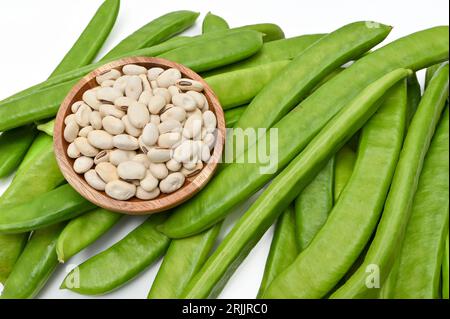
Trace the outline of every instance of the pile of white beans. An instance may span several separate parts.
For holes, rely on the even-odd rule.
[[[215,144],[217,121],[214,113],[210,111],[207,100],[203,93],[203,85],[199,82],[191,79],[183,78],[179,70],[172,68],[166,70],[156,67],[148,69],[142,66],[131,64],[123,66],[122,71],[113,69],[96,77],[98,86],[84,92],[82,99],[71,106],[72,113],[65,118],[64,138],[69,144],[66,154],[74,160],[73,168],[76,173],[83,174],[87,183],[96,190],[103,191],[112,198],[119,200],[127,200],[134,197],[144,200],[151,200],[163,193],[171,193],[181,188],[186,178],[198,174],[209,160]]]

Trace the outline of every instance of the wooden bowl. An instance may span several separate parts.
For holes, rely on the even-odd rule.
[[[69,184],[86,199],[98,206],[113,211],[133,215],[141,215],[164,211],[179,205],[193,196],[205,186],[214,174],[223,149],[225,136],[225,123],[223,111],[218,99],[206,82],[196,73],[187,67],[165,59],[149,57],[129,57],[108,63],[88,74],[77,83],[68,94],[61,105],[56,118],[54,132],[54,148],[57,161],[62,173]],[[120,69],[127,64],[136,64],[148,68],[152,67],[173,68],[179,69],[183,76],[201,82],[204,87],[204,94],[209,104],[210,109],[217,117],[217,134],[216,143],[210,160],[199,173],[186,179],[185,184],[178,190],[170,194],[162,194],[155,199],[146,201],[135,198],[125,201],[116,200],[108,196],[104,192],[96,190],[86,183],[84,176],[76,173],[73,169],[74,160],[68,157],[67,150],[69,143],[63,138],[63,134],[65,126],[64,121],[65,117],[72,113],[71,106],[74,102],[82,100],[82,96],[85,91],[97,86],[95,77],[111,69]]]

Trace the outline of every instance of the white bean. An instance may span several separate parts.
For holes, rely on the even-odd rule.
[[[171,85],[173,86],[169,86],[168,88],[168,92],[169,92],[171,96],[173,96],[182,92],[181,91],[177,86]]]
[[[69,144],[67,151],[68,156],[73,159],[75,159],[81,156],[81,154],[80,152],[74,143],[70,143],[72,144]]]
[[[108,162],[109,160],[110,151],[105,150],[101,150],[94,158],[94,164],[97,165],[100,163],[104,162]]]
[[[88,140],[91,145],[99,149],[106,150],[112,149],[113,147],[113,139],[112,135],[105,131],[101,130],[92,130],[88,135]]]
[[[97,173],[104,182],[108,183],[112,181],[120,179],[117,173],[117,168],[112,164],[108,162],[102,162],[98,164],[97,164],[95,168],[96,173]]]
[[[140,185],[145,191],[150,192],[154,190],[158,185],[159,181],[156,177],[154,177],[150,171],[147,171],[145,178],[140,181]]]
[[[74,103],[73,103],[71,107],[71,109],[72,113],[76,113],[81,105],[86,104],[82,101],[78,101]]]
[[[138,102],[146,105],[147,106],[150,100],[153,95],[151,91],[147,90],[144,90],[141,94],[138,100]]]
[[[109,159],[110,163],[116,166],[123,162],[131,160],[136,156],[136,152],[134,151],[128,151],[117,149],[113,150],[109,153]]]
[[[111,69],[111,70],[105,72],[97,76],[96,79],[97,83],[100,85],[104,82],[110,80],[114,80],[118,79],[121,75],[121,72],[115,69]]]
[[[113,87],[115,82],[114,80],[107,80],[103,82],[102,81],[101,87]]]
[[[183,78],[176,81],[176,86],[180,89],[184,91],[193,91],[200,92],[204,90],[203,84],[198,81],[186,78]]]
[[[179,171],[182,165],[182,164],[178,162],[174,159],[170,159],[170,160],[166,162],[166,166],[169,170],[174,172]]]
[[[153,90],[153,95],[159,95],[163,97],[164,97],[165,101],[166,105],[167,104],[171,102],[172,97],[168,89],[166,88],[157,88]]]
[[[172,119],[170,119],[168,120],[163,122],[158,125],[158,129],[160,134],[164,134],[170,132],[181,132],[182,130],[182,126],[180,122],[176,120]]]
[[[171,193],[177,190],[182,187],[185,181],[185,177],[182,173],[176,172],[170,174],[160,182],[159,189],[160,187],[161,192],[166,193]]]
[[[104,130],[110,134],[112,135],[116,135],[121,134],[123,133],[125,129],[125,125],[123,121],[122,120],[112,116],[105,116],[101,122]]]
[[[150,146],[152,146],[157,142],[159,134],[158,129],[158,127],[152,123],[148,123],[144,128],[142,134],[142,141],[145,145]]]
[[[154,177],[158,179],[162,179],[166,177],[169,173],[167,168],[165,164],[163,163],[150,163],[149,170],[150,172]]]
[[[100,112],[96,111],[92,111],[89,116],[89,120],[90,124],[94,129],[99,130],[102,128],[102,118]]]
[[[124,179],[125,180],[139,180],[143,179],[146,175],[146,168],[142,163],[135,161],[126,161],[121,163],[120,163],[117,168],[117,172],[120,178]]]
[[[195,167],[194,169],[190,170],[186,169],[185,167],[181,168],[180,173],[182,173],[184,176],[189,177],[193,176],[197,174],[201,171],[203,167],[203,164],[200,160]]]
[[[145,74],[147,73],[147,69],[144,67],[139,65],[133,64],[129,64],[124,66],[123,65],[122,72],[126,75],[136,75]]]
[[[92,111],[92,109],[87,105],[85,104],[80,105],[80,106],[75,114],[75,119],[79,126],[84,127],[88,125],[89,125],[89,118]]]
[[[73,121],[71,121],[70,123],[65,126],[64,133],[63,132],[64,138],[67,142],[71,143],[77,138],[79,131],[79,127],[77,123]]]
[[[164,97],[160,95],[153,95],[149,100],[148,104],[148,108],[151,114],[159,114],[159,113],[164,106],[166,105],[166,101]]]
[[[130,77],[127,82],[127,85],[125,89],[125,95],[128,97],[133,99],[137,101],[139,97],[142,92],[142,82],[139,76],[130,76]]]
[[[154,125],[158,126],[161,122],[160,116],[158,115],[151,114],[150,117],[150,123],[154,124]]]
[[[97,99],[100,101],[104,101],[112,103],[118,98],[122,96],[122,92],[119,90],[112,87],[103,87],[96,91],[97,97]]]
[[[167,161],[170,160],[171,156],[171,151],[170,149],[155,147],[150,149],[149,150],[147,154],[151,162],[156,163],[162,163]]]
[[[113,137],[113,146],[119,149],[124,150],[129,150],[127,151],[135,150],[139,148],[139,144],[137,139],[134,137],[130,135],[124,134],[120,134]]]
[[[171,148],[179,143],[181,139],[181,134],[178,132],[169,132],[167,133],[161,134],[158,139],[158,144],[160,147],[167,148]]]
[[[195,99],[191,96],[185,93],[181,93],[174,95],[172,98],[172,103],[176,106],[181,107],[187,111],[194,111],[197,107],[197,103]]]
[[[215,138],[214,134],[210,133],[207,133],[203,141],[209,148],[211,150],[213,149],[215,142]]]
[[[92,168],[92,167],[94,163],[93,159],[90,157],[83,156],[78,158],[74,161],[74,163],[73,167],[75,172],[79,174],[83,174]]]
[[[128,116],[126,114],[123,118],[122,116],[122,121],[124,124],[125,128],[125,132],[130,135],[134,137],[138,137],[141,135],[142,131],[142,130],[133,126],[129,120]]]
[[[177,162],[182,163],[187,162],[193,158],[198,152],[198,147],[196,143],[195,143],[191,140],[186,140],[183,142],[178,146],[174,149],[173,157]]]
[[[102,117],[111,116],[121,119],[125,114],[126,113],[112,105],[108,104],[103,104],[99,107],[99,111]]]
[[[150,68],[147,73],[147,77],[149,81],[153,81],[156,80],[159,75],[163,72],[164,72],[164,69],[157,67],[152,67],[154,68]]]
[[[128,118],[128,119],[133,126],[137,128],[144,128],[144,127],[150,120],[150,115],[148,109],[145,104],[137,102],[135,102],[129,107],[127,112]]]
[[[105,189],[106,184],[98,175],[94,169],[91,169],[84,174],[84,177],[87,183],[93,188],[99,191],[104,191]]]
[[[131,104],[135,103],[137,101],[129,97],[119,97],[114,101],[114,105],[119,109],[125,112],[126,112]]]
[[[176,121],[183,122],[186,118],[186,112],[183,108],[179,107],[173,107],[169,109],[168,109],[161,114],[160,117],[161,121],[163,122],[168,120],[171,119],[178,120]]]
[[[187,138],[193,138],[197,137],[201,134],[202,124],[202,117],[200,116],[195,115],[191,115],[186,121],[183,128],[183,136]]]
[[[82,155],[90,157],[94,157],[98,154],[99,150],[92,146],[88,141],[86,137],[77,137],[74,141],[74,143],[75,145]]]
[[[67,125],[71,122],[74,122],[78,124],[76,121],[76,117],[75,114],[69,114],[64,120],[64,124]]]
[[[130,76],[126,75],[119,77],[115,82],[113,86],[114,89],[119,90],[123,95],[125,92],[125,90],[128,83],[128,78],[129,80]]]
[[[156,80],[159,87],[167,88],[170,86],[175,84],[177,80],[181,78],[181,73],[178,69],[172,68],[166,70],[159,75]]]
[[[136,196],[138,199],[145,200],[150,200],[155,198],[159,196],[160,195],[160,191],[159,188],[155,188],[155,189],[149,192],[145,191],[142,187],[138,186],[136,192]]]
[[[201,93],[194,91],[189,91],[185,93],[192,97],[196,102],[198,108],[201,109],[203,108],[206,102],[206,100],[205,96]]]
[[[146,75],[144,74],[143,74],[139,75],[139,76],[142,82],[143,90],[146,91],[150,92],[150,94],[152,90],[151,85]]]
[[[84,92],[82,98],[85,103],[93,109],[97,111],[102,103],[97,99],[97,95],[95,90],[91,89]]]
[[[105,189],[106,194],[111,197],[118,200],[127,200],[134,196],[136,193],[136,186],[132,184],[123,181],[117,180],[116,180],[106,184]]]
[[[148,169],[150,164],[150,162],[146,154],[137,154],[131,159],[134,161],[138,162],[142,164]]]
[[[211,111],[207,110],[209,111],[205,111],[202,116],[203,120],[203,124],[206,129],[208,133],[212,133],[215,129],[217,125],[217,120],[215,114]]]
[[[81,137],[86,137],[87,139],[88,134],[92,131],[94,130],[92,126],[87,126],[85,127],[80,130],[78,135]]]

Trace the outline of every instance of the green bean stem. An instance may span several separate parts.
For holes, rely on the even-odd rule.
[[[225,19],[219,16],[215,15],[210,12],[208,12],[205,17],[202,24],[202,32],[203,34],[217,31],[225,30],[229,29],[229,26]]]

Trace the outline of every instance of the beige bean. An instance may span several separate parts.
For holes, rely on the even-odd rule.
[[[204,139],[203,140],[204,143],[208,146],[210,150],[212,150],[215,144],[216,139],[213,133],[207,133]]]
[[[147,155],[149,150],[151,147],[152,146],[148,146],[143,142],[142,137],[141,135],[138,139],[139,147],[140,151],[141,150],[143,154]]]
[[[169,92],[171,96],[173,96],[177,94],[181,93],[181,91],[177,86],[173,85],[172,85],[168,87],[168,92]]]
[[[74,103],[73,103],[71,107],[71,109],[72,113],[76,113],[81,105],[86,104],[82,101],[78,101]]]
[[[135,196],[136,192],[136,186],[130,183],[118,180],[116,180],[106,184],[105,189],[106,194],[111,197],[118,200],[127,200]]]
[[[98,175],[94,169],[91,169],[84,174],[84,177],[87,183],[93,188],[99,191],[104,191],[105,189],[106,184]]]
[[[122,92],[112,87],[103,87],[98,90],[97,91],[97,99],[102,102],[105,102],[114,103],[114,101],[118,98],[122,96]]]
[[[125,89],[125,95],[128,97],[133,99],[137,101],[139,97],[143,90],[142,87],[142,82],[139,76],[130,76],[130,77],[127,82],[127,85]]]
[[[109,159],[110,163],[116,166],[123,162],[131,160],[136,156],[136,152],[134,151],[128,151],[116,149],[115,149],[110,152],[109,153]]]
[[[203,84],[198,81],[186,78],[183,78],[176,81],[176,86],[180,89],[184,91],[193,91],[200,92],[204,90]]]
[[[143,104],[147,106],[149,102],[151,97],[153,96],[152,92],[148,90],[144,90],[141,94],[138,100],[138,102]]]
[[[119,178],[117,171],[117,169],[114,165],[109,162],[102,162],[98,164],[97,164],[95,168],[95,171],[104,182],[108,183],[115,180],[118,180]]]
[[[134,156],[132,160],[138,162],[142,164],[148,169],[150,164],[150,162],[146,154],[138,154]]]
[[[128,118],[128,119],[133,126],[137,128],[144,128],[144,127],[150,120],[150,115],[148,109],[145,104],[137,102],[135,102],[129,107],[127,112]]]
[[[204,162],[208,162],[211,156],[210,152],[210,148],[205,143],[201,143],[199,155],[201,160]]]
[[[113,86],[114,89],[119,90],[123,95],[125,92],[125,90],[128,83],[128,78],[129,80],[130,76],[126,75],[119,77],[115,82]]]
[[[160,134],[164,134],[170,132],[181,132],[182,130],[182,126],[180,122],[176,120],[172,119],[169,119],[169,120],[162,122],[158,125],[158,129]]]
[[[89,116],[89,120],[90,124],[94,129],[98,130],[102,129],[102,117],[99,111],[92,111]]]
[[[181,139],[181,134],[178,132],[168,132],[170,133],[165,133],[160,135],[158,139],[158,144],[160,147],[167,148],[171,148],[179,143]]]
[[[166,167],[171,171],[175,172],[180,170],[182,166],[182,164],[178,162],[174,159],[170,159],[170,160],[166,162]]]
[[[164,97],[165,101],[166,105],[167,104],[171,102],[172,97],[168,89],[166,88],[157,88],[153,90],[153,95],[159,95],[163,97]]]
[[[149,192],[145,191],[142,187],[138,186],[136,192],[136,197],[142,200],[150,200],[155,198],[159,196],[160,195],[160,191],[159,188],[155,188],[155,189]]]
[[[120,119],[125,115],[125,112],[117,108],[113,105],[107,104],[103,104],[99,107],[99,111],[102,117],[111,116],[113,116]]]
[[[94,164],[97,165],[100,163],[104,162],[108,162],[109,160],[110,151],[106,150],[101,150],[94,158]]]
[[[192,116],[197,116],[198,118],[202,118],[202,111],[200,109],[196,108],[195,110],[188,112],[186,112],[186,118],[188,118]]]
[[[203,108],[205,103],[206,103],[206,99],[204,95],[201,93],[194,91],[190,91],[186,92],[186,94],[192,97],[195,101],[198,108],[201,109]]]
[[[148,103],[148,108],[151,114],[159,114],[159,113],[164,106],[166,105],[166,101],[164,97],[160,95],[155,95],[151,97]]]
[[[77,137],[79,132],[79,128],[78,124],[74,121],[70,121],[66,126],[63,133],[64,137],[64,138],[67,142],[72,143]]]
[[[162,108],[160,112],[161,114],[168,110],[169,109],[175,107],[174,105],[169,103],[170,104],[167,104]]]
[[[158,126],[161,122],[160,116],[158,115],[151,114],[150,117],[150,123],[154,124],[154,125]]]
[[[88,135],[88,140],[91,145],[99,149],[106,150],[112,149],[113,147],[113,136],[107,132],[102,130],[92,130]]]
[[[75,122],[77,125],[78,123],[76,121],[76,117],[75,114],[69,114],[64,120],[64,124],[67,125],[71,122]]]
[[[193,162],[189,162],[183,163],[183,168],[188,169],[186,170],[191,170],[195,169],[196,165],[197,165],[197,161],[191,161]]]
[[[143,74],[139,75],[139,76],[142,82],[143,90],[144,91],[149,91],[151,93],[152,90],[151,85],[146,75],[147,74]]]
[[[197,164],[194,169],[190,170],[187,169],[183,167],[182,169],[181,167],[180,173],[181,173],[186,177],[191,177],[197,174],[201,171],[203,167],[203,163],[201,162],[197,162]]]
[[[191,140],[188,139],[183,142],[178,146],[174,149],[173,155],[173,159],[180,163],[184,163],[189,161],[193,159],[193,157],[197,155],[198,151],[198,147],[196,143],[195,143]]]
[[[150,81],[151,86],[152,90],[159,88],[158,87],[158,85],[155,79],[154,81]]]
[[[142,134],[142,141],[145,145],[150,146],[152,146],[157,142],[159,134],[157,126],[151,123],[148,123],[144,128]]]
[[[204,112],[202,116],[203,120],[203,124],[206,129],[208,133],[212,133],[216,128],[217,124],[217,120],[215,114],[211,111],[207,110],[209,111]]]
[[[159,187],[162,193],[171,193],[177,190],[182,187],[185,181],[185,177],[182,173],[176,172],[170,174],[160,182]]]
[[[191,96],[185,93],[180,93],[173,96],[172,97],[172,103],[176,106],[181,107],[187,111],[194,111],[197,107],[197,103],[195,99]]]
[[[156,178],[159,179],[164,179],[169,173],[167,168],[165,164],[163,163],[150,163],[149,170],[152,175]]]
[[[113,87],[115,82],[114,80],[107,80],[103,82],[102,81],[101,87]]]
[[[181,78],[181,73],[178,69],[172,68],[166,70],[159,75],[156,80],[159,87],[167,88],[170,86],[175,84],[177,80]]]
[[[137,139],[134,137],[130,135],[124,134],[120,134],[113,137],[113,146],[119,149],[128,151],[135,150],[139,148],[139,144]]]
[[[77,137],[74,141],[74,143],[75,145],[82,155],[90,157],[94,157],[98,154],[99,150],[91,145],[90,144],[87,139],[86,137]]]
[[[126,75],[136,75],[145,74],[147,73],[147,69],[144,67],[139,65],[133,64],[129,64],[124,66],[123,65],[122,72]]]
[[[83,93],[82,100],[89,106],[93,109],[95,110],[99,110],[99,108],[102,103],[97,98],[96,90],[92,89],[91,89],[89,90],[88,90]]]
[[[125,132],[130,135],[134,137],[138,137],[141,135],[142,131],[142,130],[133,126],[129,120],[128,116],[126,114],[123,118],[122,116],[122,121],[124,124],[125,128]]]
[[[111,70],[105,72],[101,74],[96,77],[96,80],[99,85],[102,85],[103,82],[117,79],[121,76],[121,72],[115,69],[111,69]]]
[[[67,153],[70,158],[75,159],[81,156],[81,154],[80,152],[74,143],[70,143],[67,150]]]
[[[94,130],[92,126],[87,126],[83,128],[82,128],[79,132],[78,136],[82,137],[86,137],[87,139],[88,134],[92,131]]]
[[[110,134],[112,135],[116,135],[121,134],[124,132],[125,128],[123,121],[115,117],[111,116],[107,116],[101,121],[104,130]]]
[[[140,185],[145,191],[150,192],[157,188],[159,181],[156,177],[155,178],[149,170],[148,170],[146,174],[145,178],[140,181]]]
[[[153,81],[156,80],[159,75],[165,70],[159,67],[152,67],[154,68],[150,68],[147,73],[147,77],[149,81]]]
[[[171,157],[171,150],[165,148],[156,147],[149,149],[149,150],[147,154],[149,158],[150,161],[154,163],[162,163],[168,161]]]
[[[79,174],[83,174],[92,168],[92,167],[94,163],[93,159],[90,157],[83,156],[78,158],[74,161],[73,167],[75,172]]]
[[[80,127],[84,127],[89,125],[89,118],[92,111],[92,110],[88,105],[84,104],[80,105],[80,106],[75,114],[75,117],[76,121]]]
[[[121,163],[120,163],[117,168],[117,172],[120,178],[124,179],[125,180],[139,180],[143,179],[146,175],[146,167],[142,163],[135,161],[126,161]]]
[[[192,115],[187,118],[187,119],[184,125],[183,130],[183,136],[187,138],[194,138],[200,135],[201,134],[202,124],[202,117],[196,115]]]
[[[186,112],[183,108],[179,107],[173,107],[163,112],[160,116],[161,121],[164,122],[170,119],[176,120],[179,122],[183,122],[186,118]]]
[[[120,97],[114,101],[114,105],[119,109],[125,112],[126,112],[131,104],[135,103],[137,101],[133,99],[128,97]]]

